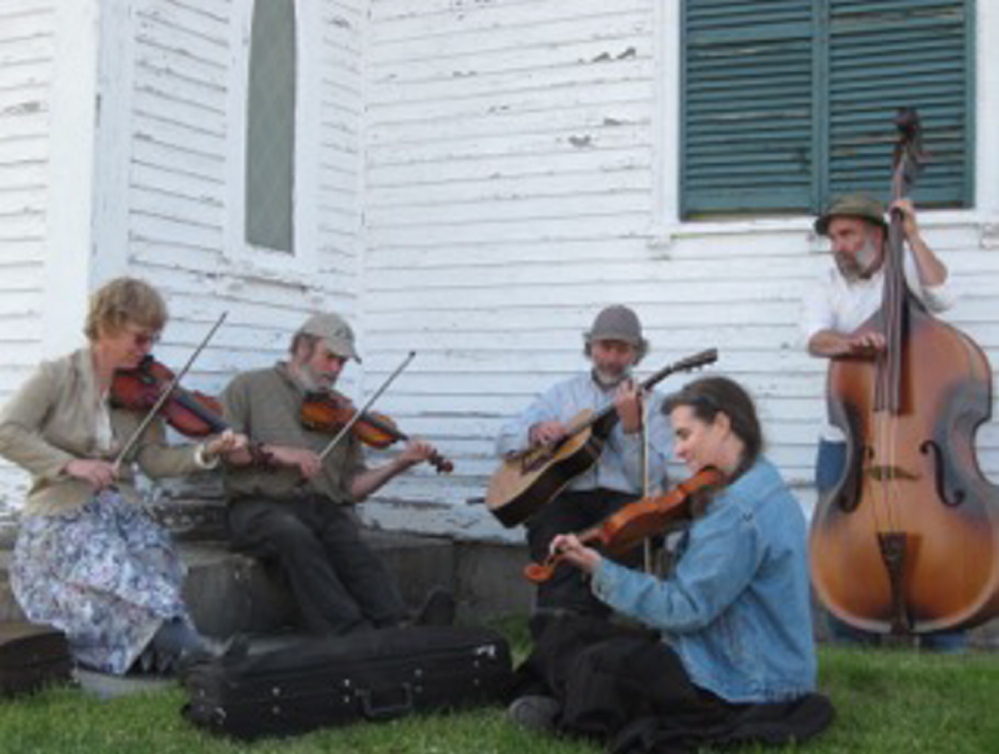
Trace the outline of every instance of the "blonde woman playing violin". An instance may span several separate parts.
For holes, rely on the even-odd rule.
[[[21,519],[11,570],[11,583],[17,600],[30,621],[52,624],[67,634],[76,662],[93,669],[122,675],[134,667],[165,671],[210,652],[193,625],[181,595],[184,570],[166,532],[140,507],[132,470],[133,462],[150,477],[180,476],[213,468],[223,454],[241,448],[246,439],[229,431],[196,445],[172,446],[166,444],[163,422],[157,417],[142,434],[136,432],[145,416],[109,405],[109,392],[116,370],[134,369],[150,351],[167,320],[167,308],[160,294],[144,281],[121,277],[108,282],[92,296],[85,329],[88,345],[71,354],[43,364],[5,406],[0,417],[0,454],[30,472],[32,479]],[[118,458],[135,433],[136,441],[123,460]]]

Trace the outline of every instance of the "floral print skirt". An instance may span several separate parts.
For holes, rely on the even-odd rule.
[[[11,583],[18,602],[31,621],[50,624],[65,632],[78,663],[96,670],[118,674],[127,672],[165,620],[173,618],[190,621],[180,593],[186,571],[166,531],[142,509],[123,500],[117,493],[104,491],[79,510],[65,516],[27,516],[22,519],[11,566]]]

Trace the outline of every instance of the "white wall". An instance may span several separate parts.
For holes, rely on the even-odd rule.
[[[0,68],[0,250],[0,334],[5,356],[0,374],[0,401],[40,358],[42,335],[40,324],[42,311],[47,199],[46,181],[49,164],[49,87],[53,69],[54,3],[34,0],[0,7],[0,54],[5,62]]]
[[[653,345],[645,370],[711,345],[722,353],[717,368],[750,386],[763,415],[770,454],[809,507],[815,498],[811,483],[817,425],[824,415],[825,362],[807,357],[797,329],[801,292],[828,260],[807,218],[684,224],[677,220],[679,4],[670,0],[579,0],[427,0],[405,3],[371,0],[372,20],[368,57],[366,333],[373,380],[411,346],[421,355],[383,404],[411,430],[427,434],[457,463],[454,478],[447,484],[425,471],[391,486],[386,505],[369,505],[369,517],[387,526],[494,536],[501,532],[479,508],[464,503],[480,494],[496,463],[491,444],[501,422],[554,381],[584,367],[579,335],[602,305],[623,301],[638,310]],[[999,365],[999,259],[995,253],[999,168],[995,133],[997,53],[983,43],[997,32],[996,11],[979,3],[980,66],[978,124],[978,207],[975,211],[923,214],[927,238],[951,268],[962,301],[949,318],[979,341]],[[994,421],[979,433],[979,459],[986,473],[999,482],[999,428]],[[676,388],[684,378],[672,378],[663,387]]]
[[[358,202],[360,90],[359,63],[361,14],[355,4],[309,0],[296,3],[299,38],[299,117],[296,198],[296,252],[294,256],[247,247],[243,239],[243,192],[246,91],[251,3],[145,1],[136,3],[131,91],[126,221],[130,271],[154,280],[168,296],[173,315],[162,357],[175,360],[191,348],[224,309],[231,315],[207,353],[197,363],[194,379],[218,390],[234,370],[269,364],[284,354],[291,333],[312,309],[331,307],[354,312],[357,293],[359,206]]]
[[[90,221],[93,169],[93,137],[98,115],[95,95],[97,18],[96,0],[62,3],[37,0],[15,0],[0,7],[0,171],[0,343],[4,356],[0,369],[0,404],[6,400],[41,359],[74,348],[80,341],[91,248]],[[0,462],[0,511],[4,500],[22,497],[27,479],[5,462]]]
[[[809,505],[815,427],[823,415],[824,364],[805,356],[796,329],[800,292],[827,261],[805,218],[734,223],[681,223],[676,220],[678,3],[668,0],[407,0],[297,0],[301,75],[295,260],[243,244],[242,165],[249,0],[116,0],[67,3],[19,0],[0,10],[0,49],[12,63],[0,67],[0,291],[1,391],[11,391],[41,356],[77,335],[86,290],[124,271],[151,279],[166,292],[174,316],[157,355],[179,364],[222,310],[230,311],[228,324],[196,366],[188,384],[214,392],[235,372],[280,359],[290,334],[312,308],[332,308],[350,315],[359,331],[365,368],[350,367],[346,391],[371,393],[411,348],[419,355],[379,404],[407,433],[428,435],[458,466],[449,479],[422,468],[393,482],[367,509],[370,520],[388,526],[472,536],[511,536],[468,498],[480,497],[496,462],[491,448],[499,424],[552,382],[585,367],[580,335],[603,304],[623,301],[640,312],[653,345],[645,371],[712,344],[722,351],[718,368],[749,384],[760,402],[773,457]],[[927,237],[952,269],[961,302],[949,318],[978,340],[999,365],[999,256],[999,141],[987,124],[999,120],[999,53],[984,43],[999,34],[999,8],[979,2],[977,206],[973,211],[924,214]],[[999,481],[999,430],[993,421],[979,433],[979,459],[986,474]],[[0,466],[0,508],[17,505],[22,476]],[[71,270],[72,285],[58,297],[49,270]],[[49,137],[50,112],[64,112],[59,139]],[[69,69],[83,79],[79,88],[52,73]],[[63,218],[53,228],[52,197],[58,190]],[[40,326],[44,312],[57,313],[61,326]]]
[[[0,341],[7,356],[0,367],[0,401],[25,378],[44,353],[61,353],[79,345],[87,294],[105,280],[124,273],[149,279],[165,294],[172,316],[156,356],[179,368],[222,311],[229,311],[227,323],[197,363],[185,385],[216,393],[236,371],[270,364],[285,354],[291,334],[313,310],[331,308],[356,317],[361,264],[361,205],[362,34],[366,15],[359,0],[297,0],[299,92],[295,257],[247,247],[243,240],[243,153],[251,2],[219,0],[79,0],[43,3],[22,1],[0,9],[0,51],[7,56],[0,72],[0,232],[3,242],[0,315]],[[26,476],[8,466],[0,468],[0,510],[20,506]],[[50,161],[50,153],[77,158]],[[49,133],[49,110],[57,127]]]

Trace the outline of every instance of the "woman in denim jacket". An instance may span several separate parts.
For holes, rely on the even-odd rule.
[[[559,699],[547,702],[518,700],[511,708],[513,719],[532,725],[547,711],[549,724],[585,733],[590,722],[599,717],[603,727],[609,715],[595,713],[592,699],[578,699],[581,687],[598,685],[573,681],[586,673],[599,675],[604,697],[596,706],[606,706],[610,688],[619,688],[624,716],[650,713],[661,722],[665,714],[686,728],[733,732],[731,726],[765,708],[779,721],[796,712],[795,703],[813,695],[816,677],[806,546],[806,524],[799,505],[772,464],[761,455],[762,435],[752,399],[736,382],[722,377],[707,377],[691,383],[663,403],[673,427],[675,455],[694,473],[711,466],[724,472],[727,486],[714,493],[698,513],[681,541],[672,573],[665,579],[623,567],[583,544],[573,533],[554,537],[551,550],[590,575],[592,592],[615,611],[657,631],[661,639],[650,650],[634,648],[611,652],[592,645],[580,653],[551,689]],[[819,730],[827,723],[832,711],[827,702],[814,722]],[[801,739],[804,730],[785,731]]]

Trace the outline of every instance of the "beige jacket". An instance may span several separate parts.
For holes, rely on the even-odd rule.
[[[59,359],[43,363],[0,412],[0,455],[19,465],[33,476],[24,511],[27,515],[56,515],[73,511],[91,499],[94,493],[89,484],[69,476],[62,469],[74,458],[103,458],[112,461],[144,417],[141,413],[118,409],[111,409],[111,423],[114,439],[111,449],[102,453],[97,448],[96,432],[99,398],[89,349],[81,349]],[[148,476],[154,478],[185,475],[203,469],[195,458],[196,445],[172,446],[166,445],[164,425],[158,420],[151,423],[122,465],[118,490],[128,501],[135,503],[140,499],[134,486],[133,461]]]

